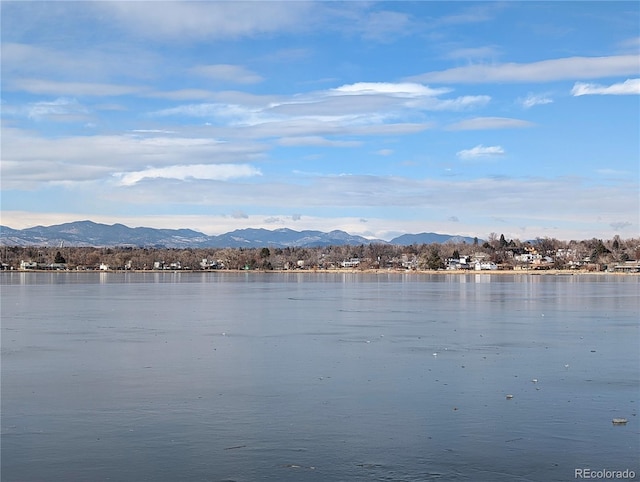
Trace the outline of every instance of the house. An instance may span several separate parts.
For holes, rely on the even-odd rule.
[[[518,254],[514,256],[514,260],[520,262],[529,264],[533,262],[534,262],[535,259],[540,259],[541,255],[530,253],[525,253],[521,254]]]
[[[38,263],[37,263],[33,261],[21,261],[20,265],[20,269],[23,270],[38,269]]]
[[[200,263],[200,268],[204,270],[209,269],[223,269],[224,267],[224,262],[221,260],[211,261],[204,257]]]
[[[478,271],[483,270],[497,270],[498,266],[493,262],[487,261],[476,261],[474,264],[474,270]]]
[[[449,258],[446,263],[446,270],[454,270],[471,269],[470,258],[469,256],[461,256],[458,258]]]
[[[343,261],[340,265],[344,268],[353,268],[357,267],[360,263],[360,259],[358,258],[351,258],[351,259]]]
[[[411,270],[416,270],[418,266],[418,260],[416,256],[412,254],[410,258],[408,254],[402,254],[401,260],[401,264],[402,268],[408,269]]]
[[[629,273],[640,272],[640,261],[631,260],[633,261],[625,261],[624,263],[613,266],[613,271],[618,272],[624,272]]]
[[[110,268],[109,264],[101,263],[99,267],[99,270],[104,271],[108,271]]]

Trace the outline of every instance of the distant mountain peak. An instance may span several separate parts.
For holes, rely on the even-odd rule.
[[[406,234],[393,239],[389,242],[377,239],[369,239],[340,230],[333,230],[328,233],[314,230],[297,231],[287,228],[269,230],[262,228],[244,228],[213,237],[191,229],[161,229],[142,227],[132,228],[119,223],[110,225],[84,220],[50,226],[38,226],[21,230],[16,230],[5,226],[0,227],[0,244],[7,246],[55,246],[63,242],[68,246],[92,246],[99,247],[132,246],[148,246],[172,248],[192,248],[281,247],[314,247],[336,245],[357,245],[377,243],[407,245],[416,244],[443,243],[451,240],[472,242],[474,238],[470,238],[434,233]]]

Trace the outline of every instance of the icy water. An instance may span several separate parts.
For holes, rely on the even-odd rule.
[[[461,481],[575,481],[575,470],[633,471],[640,480],[640,418],[638,414],[640,394],[640,277],[620,276],[448,275],[269,273],[4,273],[0,275],[2,328],[2,481]],[[612,418],[627,418],[627,425],[612,425]]]

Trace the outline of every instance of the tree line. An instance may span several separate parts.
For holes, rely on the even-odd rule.
[[[551,259],[550,268],[562,269],[579,262],[601,268],[611,264],[640,259],[640,238],[622,239],[618,236],[608,240],[599,239],[563,241],[552,238],[539,238],[534,241],[507,240],[504,236],[491,233],[486,241],[469,243],[417,244],[406,246],[383,244],[342,245],[318,247],[206,248],[111,247],[72,247],[4,246],[0,248],[3,269],[19,269],[22,261],[29,261],[44,269],[100,269],[101,265],[116,270],[191,269],[259,269],[263,270],[340,268],[345,260],[358,260],[355,269],[443,269],[450,258],[481,256],[505,269],[511,269],[518,266],[517,255],[532,252]]]

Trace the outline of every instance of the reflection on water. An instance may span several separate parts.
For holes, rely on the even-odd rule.
[[[633,470],[640,477],[638,405],[639,389],[639,277],[450,275],[250,273],[2,273],[2,481],[137,480],[169,481],[338,480],[521,480],[546,481],[574,479],[575,468]],[[612,425],[612,418],[627,418],[626,425]]]

